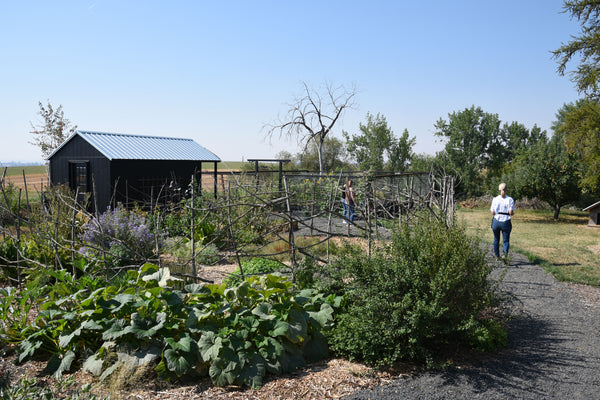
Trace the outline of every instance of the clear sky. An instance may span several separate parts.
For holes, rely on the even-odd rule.
[[[318,88],[324,83],[357,87],[356,107],[348,111],[333,133],[340,138],[342,130],[356,134],[367,113],[384,115],[398,137],[406,128],[416,139],[415,152],[433,154],[444,146],[434,134],[434,122],[464,108],[479,106],[486,112],[498,114],[502,122],[517,121],[530,128],[535,124],[548,131],[558,109],[565,103],[574,101],[579,97],[568,78],[559,76],[550,52],[579,32],[579,24],[562,12],[563,0],[472,0],[388,1],[314,0],[292,1],[260,0],[220,1],[86,0],[59,1],[0,0],[0,161],[42,161],[39,149],[32,145],[31,124],[40,125],[38,101],[62,106],[66,117],[83,130],[191,138],[227,161],[274,157],[280,150],[299,152],[296,141],[266,141],[263,126],[286,114],[289,102],[302,93],[301,81]]]

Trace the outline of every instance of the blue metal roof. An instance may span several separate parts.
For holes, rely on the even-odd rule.
[[[86,131],[78,130],[72,137],[79,135],[110,160],[121,159],[152,160],[182,160],[205,161],[212,161],[221,162],[220,158],[213,153],[198,144],[191,139],[166,137],[162,137]],[[58,150],[72,138],[69,138],[59,147],[52,154]]]

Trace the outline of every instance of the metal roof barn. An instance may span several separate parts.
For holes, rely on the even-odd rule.
[[[55,185],[66,184],[72,189],[78,191],[80,198],[87,202],[89,207],[103,211],[112,204],[121,203],[126,205],[154,203],[162,199],[153,198],[160,193],[164,196],[172,196],[174,192],[182,196],[194,176],[197,182],[201,182],[202,164],[208,162],[214,165],[215,196],[217,163],[221,161],[219,157],[190,139],[87,131],[78,130],[48,156],[51,183]]]

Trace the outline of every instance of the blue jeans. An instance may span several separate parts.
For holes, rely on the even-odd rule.
[[[348,206],[349,210],[348,219],[351,221],[355,220],[354,219],[355,206],[354,203],[350,203]]]
[[[510,235],[512,229],[512,225],[511,220],[501,222],[493,218],[492,225],[491,227],[493,231],[494,237],[493,248],[495,257],[499,257],[499,249],[500,233],[502,233],[503,247],[503,252],[505,257],[508,253],[509,249],[509,245]]]
[[[342,199],[343,209],[343,217],[346,218],[348,217],[349,209],[348,205],[346,201],[347,200]]]

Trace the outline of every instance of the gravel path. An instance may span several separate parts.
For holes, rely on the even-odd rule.
[[[344,398],[350,400],[420,399],[424,400],[441,399],[600,399],[600,310],[586,303],[569,285],[558,281],[539,267],[529,263],[525,257],[514,254],[509,267],[496,269],[493,275],[498,276],[505,270],[506,274],[500,287],[513,316],[508,326],[508,346],[492,357],[487,357],[468,368],[426,372],[412,377],[401,378],[388,385],[362,390]]]

